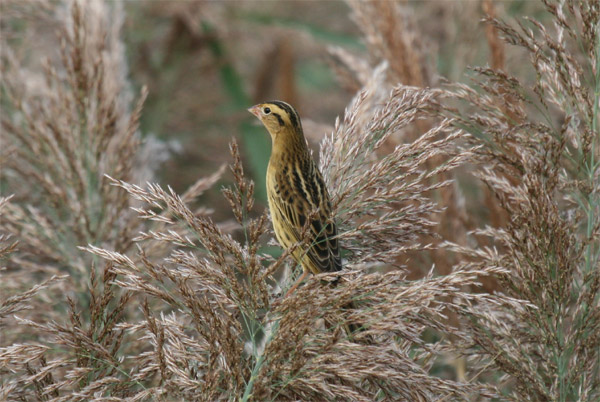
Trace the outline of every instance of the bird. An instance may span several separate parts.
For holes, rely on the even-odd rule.
[[[313,159],[305,138],[300,118],[295,108],[283,101],[270,101],[255,105],[247,110],[260,120],[271,136],[272,147],[266,175],[266,184],[268,203],[275,234],[280,245],[285,249],[289,249],[295,244],[301,241],[305,232],[308,239],[303,247],[297,247],[292,253],[293,258],[304,269],[302,274],[286,295],[290,295],[309,273],[335,272],[341,270],[342,266],[336,225],[331,214],[331,203],[329,193],[316,163]]]

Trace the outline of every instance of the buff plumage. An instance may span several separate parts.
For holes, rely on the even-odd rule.
[[[303,266],[304,273],[334,272],[341,270],[341,260],[335,225],[331,216],[331,205],[329,195],[321,174],[308,149],[298,114],[291,105],[280,101],[271,101],[254,106],[248,110],[259,118],[272,137],[272,149],[267,172],[267,192],[270,211],[276,237],[283,248],[287,249],[302,239],[303,229],[308,228],[308,237],[307,246],[297,248],[293,253],[294,259]]]

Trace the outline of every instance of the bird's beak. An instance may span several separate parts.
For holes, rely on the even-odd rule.
[[[260,118],[260,109],[259,105],[256,105],[252,107],[247,109],[247,110],[258,118]]]

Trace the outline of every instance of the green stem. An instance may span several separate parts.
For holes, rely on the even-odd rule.
[[[245,402],[249,401],[252,395],[253,386],[255,381],[258,377],[259,372],[265,360],[265,352],[268,345],[274,336],[277,332],[279,327],[279,319],[273,325],[272,329],[268,337],[265,342],[265,346],[262,353],[254,366],[249,380],[247,384],[243,395],[239,402]]]

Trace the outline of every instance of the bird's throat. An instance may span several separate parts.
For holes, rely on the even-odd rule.
[[[282,131],[273,136],[272,137],[271,161],[276,161],[282,159],[288,159],[303,158],[310,155],[309,153],[305,138],[302,132],[288,132]]]

